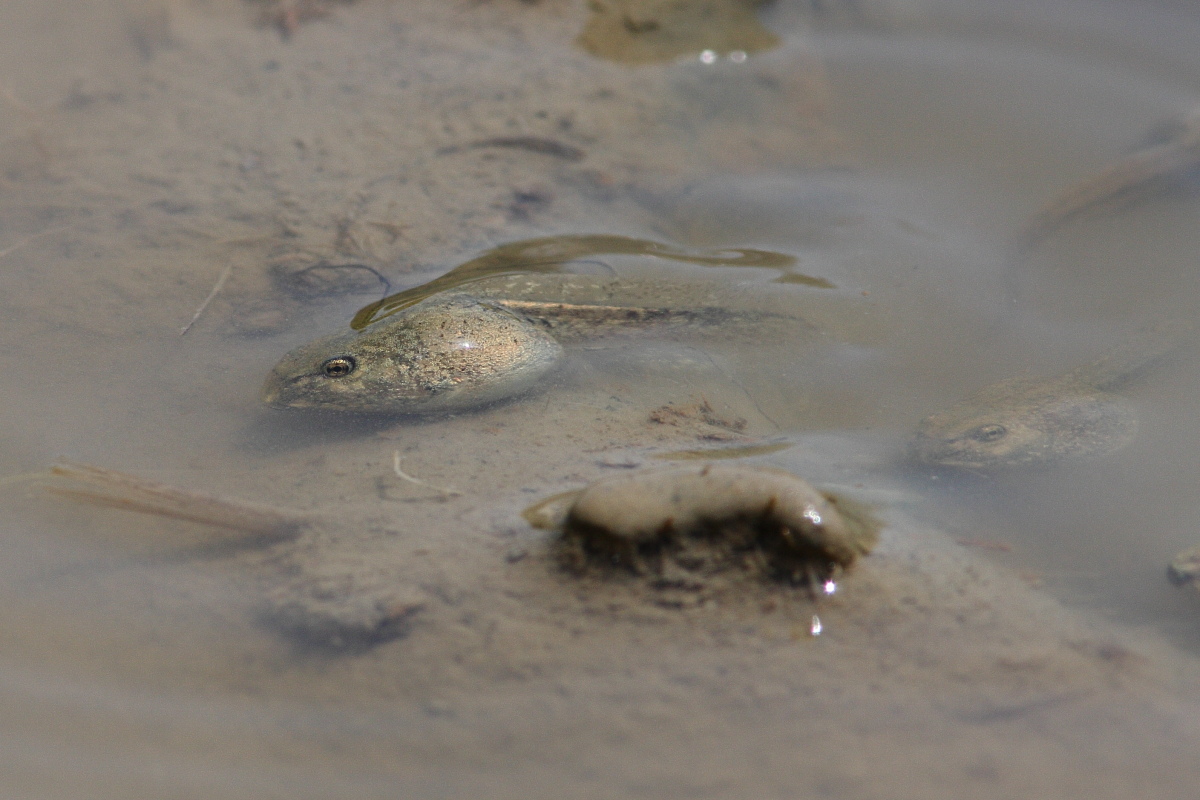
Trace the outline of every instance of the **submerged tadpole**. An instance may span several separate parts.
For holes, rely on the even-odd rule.
[[[1031,217],[1024,227],[1020,242],[1022,252],[1028,251],[1067,222],[1125,198],[1134,197],[1150,191],[1157,185],[1179,178],[1200,168],[1200,109],[1196,109],[1166,126],[1163,134],[1150,144],[1137,150],[1090,177],[1063,190],[1048,201]]]
[[[994,383],[951,406],[922,419],[910,444],[911,457],[923,464],[985,470],[1042,465],[1063,459],[1112,453],[1130,444],[1136,436],[1139,421],[1132,405],[1111,391],[1178,347],[1192,327],[1184,321],[1166,321],[1142,329],[1126,343],[1101,358],[1060,375],[1047,378],[1014,378]]]
[[[754,248],[696,252],[652,241],[614,235],[571,235],[519,241],[500,246],[427,283],[387,297],[358,311],[348,330],[320,338],[292,350],[279,361],[264,384],[262,399],[271,406],[410,415],[475,410],[519,397],[542,386],[565,358],[563,345],[641,329],[717,332],[726,341],[749,322],[757,332],[765,322],[782,323],[787,335],[805,335],[813,326],[790,314],[728,308],[718,296],[717,282],[693,282],[690,300],[679,299],[688,285],[667,285],[661,299],[645,291],[651,284],[569,274],[567,265],[598,255],[637,255],[714,267],[788,268],[797,261],[793,256]]]

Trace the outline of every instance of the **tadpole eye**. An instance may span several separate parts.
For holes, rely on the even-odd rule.
[[[346,376],[353,372],[356,367],[356,360],[350,356],[339,356],[328,359],[321,365],[321,369],[324,375],[331,378],[338,378]]]
[[[1003,425],[997,424],[987,424],[978,427],[971,432],[970,436],[973,440],[984,443],[995,441],[1003,437],[1007,434],[1007,430]]]

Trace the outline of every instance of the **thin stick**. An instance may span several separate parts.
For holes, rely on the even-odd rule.
[[[393,454],[393,465],[394,473],[400,478],[416,485],[432,489],[448,496],[458,496],[462,493],[454,489],[449,489],[433,486],[427,482],[409,475],[402,470],[400,466],[402,458],[399,450],[395,450]]]
[[[289,533],[306,523],[306,517],[296,512],[188,491],[120,472],[90,465],[65,462],[51,467],[50,473],[82,485],[78,487],[49,486],[45,489],[53,494],[104,506],[198,522],[208,525],[259,534],[278,535]]]
[[[197,310],[190,322],[181,329],[181,336],[186,334],[190,330],[222,288],[232,271],[234,262],[230,262],[220,276],[209,294]]]

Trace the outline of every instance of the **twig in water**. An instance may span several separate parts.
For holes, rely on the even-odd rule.
[[[395,450],[393,454],[393,466],[394,472],[399,478],[417,485],[433,489],[447,496],[460,496],[461,492],[452,488],[444,488],[434,486],[425,481],[409,475],[402,470],[400,465],[402,458],[399,450]]]
[[[290,535],[311,520],[296,512],[188,491],[116,471],[85,464],[64,462],[51,467],[50,474],[74,482],[76,486],[47,486],[46,490],[53,494],[108,507],[187,520],[254,534],[277,536]]]
[[[220,291],[233,270],[233,262],[231,261],[227,266],[218,279],[212,290],[196,311],[190,322],[181,329],[181,336],[186,334],[193,326],[211,302]]]

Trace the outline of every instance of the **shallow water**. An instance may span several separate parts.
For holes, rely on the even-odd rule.
[[[1194,105],[1194,87],[1179,77],[1194,64],[1195,55],[1156,26],[1189,25],[1187,13],[1135,3],[1129,8],[1110,8],[1121,40],[1082,44],[1069,34],[1046,29],[1036,38],[967,37],[913,54],[911,44],[874,43],[867,59],[860,36],[833,37],[825,48],[837,95],[847,99],[842,125],[859,133],[863,156],[886,174],[919,184],[951,229],[973,231],[986,251],[1003,258],[1019,214],[1137,146],[1151,127],[1144,119],[1169,119]],[[1123,619],[1169,627],[1189,649],[1196,645],[1192,603],[1162,581],[1162,554],[1174,552],[1194,535],[1196,509],[1182,488],[1199,465],[1189,422],[1195,415],[1194,344],[1120,391],[1135,402],[1143,423],[1135,446],[1095,463],[1068,464],[1044,473],[990,477],[935,494],[936,501],[966,513],[955,520],[967,534],[977,529],[1012,543],[1024,568],[1037,573],[1060,595]],[[958,365],[940,386],[913,364],[913,375],[943,398],[962,396],[1004,375],[1051,375],[1087,361],[1119,343],[1121,332],[1153,320],[1195,319],[1193,196],[1168,190],[1129,206],[1070,221],[1022,258],[1009,256],[1014,296],[992,338],[980,350],[958,349],[974,370]],[[1153,53],[1139,48],[1140,37],[1152,34]],[[1006,298],[993,292],[991,301],[1000,306]],[[938,133],[919,136],[916,125]]]
[[[209,492],[319,513],[321,522],[294,542],[257,546],[208,528],[51,499],[27,481],[4,485],[0,574],[0,786],[13,797],[530,796],[581,796],[1190,797],[1196,782],[1197,595],[1166,583],[1166,561],[1200,539],[1195,341],[1120,390],[1142,417],[1138,440],[1118,454],[1025,473],[951,475],[907,464],[903,446],[920,418],[1000,378],[1061,373],[1101,355],[1147,321],[1195,318],[1196,195],[1176,190],[1071,221],[1019,258],[1020,226],[1048,197],[1119,159],[1160,122],[1196,106],[1199,17],[1186,3],[863,3],[814,20],[807,4],[782,2],[762,13],[783,44],[745,60],[632,67],[595,60],[572,45],[588,14],[567,4],[342,4],[284,37],[245,3],[130,1],[92,4],[8,2],[0,13],[0,290],[7,344],[0,354],[0,466],[6,475],[38,471],[62,455]],[[256,400],[264,375],[285,350],[348,324],[355,311],[384,293],[373,278],[317,298],[288,295],[267,267],[363,264],[408,289],[507,241],[574,234],[613,234],[695,248],[759,248],[796,257],[795,271],[836,288],[777,282],[781,270],[701,267],[625,258],[600,267],[672,285],[707,279],[739,301],[793,309],[815,333],[754,344],[648,335],[580,346],[544,392],[477,414],[400,421],[270,413]],[[557,573],[519,512],[533,501],[600,476],[712,447],[743,453],[874,501],[893,525],[879,550],[821,607],[774,589],[715,609],[664,610],[618,585],[577,584]],[[263,600],[316,586],[335,602],[365,597],[421,606],[405,636],[359,651],[332,651],[280,627]],[[562,140],[563,149],[468,147],[500,135]],[[185,336],[180,333],[230,264],[229,279]],[[820,639],[803,634],[815,609],[826,623]]]

